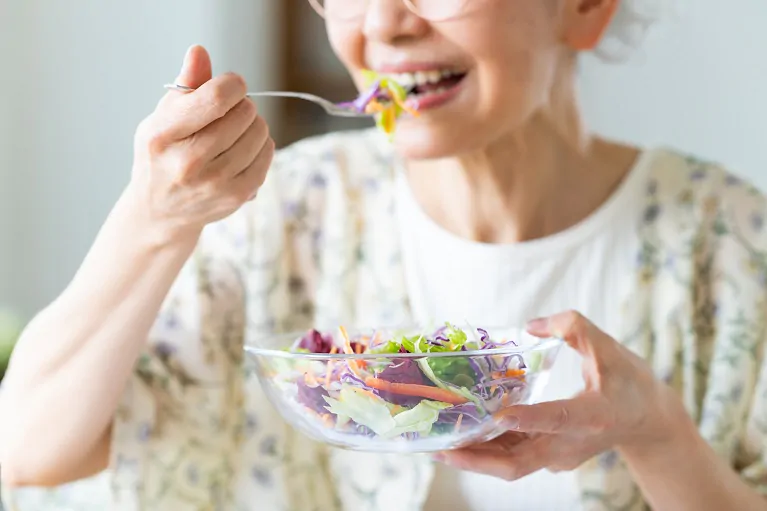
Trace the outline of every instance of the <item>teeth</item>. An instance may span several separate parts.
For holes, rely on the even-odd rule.
[[[416,84],[416,80],[414,75],[410,73],[403,73],[401,74],[396,74],[390,76],[393,80],[401,85],[406,88],[412,87]]]
[[[440,71],[430,71],[425,73],[426,80],[430,83],[434,84],[439,82],[442,78],[442,75]]]
[[[413,73],[403,73],[387,75],[387,76],[406,88],[422,85],[438,83],[441,80],[455,75],[456,73],[451,70],[430,70],[428,71],[420,71]]]

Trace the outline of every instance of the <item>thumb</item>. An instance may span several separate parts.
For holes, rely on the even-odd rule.
[[[184,85],[195,89],[201,86],[212,78],[212,66],[210,57],[206,49],[198,45],[194,45],[188,49],[184,59],[181,71],[176,79],[175,83],[179,85]]]

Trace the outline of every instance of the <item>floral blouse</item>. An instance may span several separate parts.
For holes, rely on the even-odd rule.
[[[385,138],[373,130],[332,134],[307,140],[280,152],[258,197],[233,216],[206,228],[197,250],[179,276],[163,306],[114,421],[110,468],[96,477],[47,491],[29,489],[3,493],[9,510],[228,511],[250,510],[287,511],[419,511],[426,500],[434,470],[429,457],[357,453],[323,446],[290,429],[266,399],[242,347],[252,336],[345,324],[374,325],[409,321],[410,312],[394,212],[394,171],[399,163]],[[648,182],[642,222],[636,227],[641,243],[633,289],[623,300],[623,332],[616,338],[649,361],[658,377],[677,389],[705,439],[754,487],[767,494],[767,365],[764,361],[767,312],[767,201],[757,190],[716,166],[669,150],[657,150]],[[585,511],[640,511],[648,508],[622,459],[614,452],[605,452],[581,466],[576,473]]]

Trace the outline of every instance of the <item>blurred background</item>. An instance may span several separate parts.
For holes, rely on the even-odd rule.
[[[163,92],[162,86],[175,78],[187,46],[197,42],[211,51],[216,73],[231,70],[246,76],[251,90],[281,89],[313,92],[334,100],[350,99],[356,92],[327,45],[321,20],[304,0],[134,0],[130,2],[7,0],[0,2],[0,44],[2,68],[0,83],[0,309],[15,314],[0,313],[0,345],[15,337],[19,324],[56,296],[72,276],[109,209],[129,179],[133,133],[140,120],[150,113]],[[676,0],[675,9],[654,27],[645,43],[625,62],[615,65],[587,57],[582,66],[582,96],[588,121],[601,133],[643,145],[668,145],[717,161],[767,189],[767,59],[763,56],[767,43],[767,3],[761,0]],[[303,102],[259,100],[279,146],[328,130],[357,128],[368,123],[327,118],[318,108]]]

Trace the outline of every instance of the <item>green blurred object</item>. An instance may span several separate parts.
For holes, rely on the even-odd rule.
[[[8,365],[12,351],[22,331],[24,325],[20,317],[7,309],[0,308],[0,382],[2,380]]]

